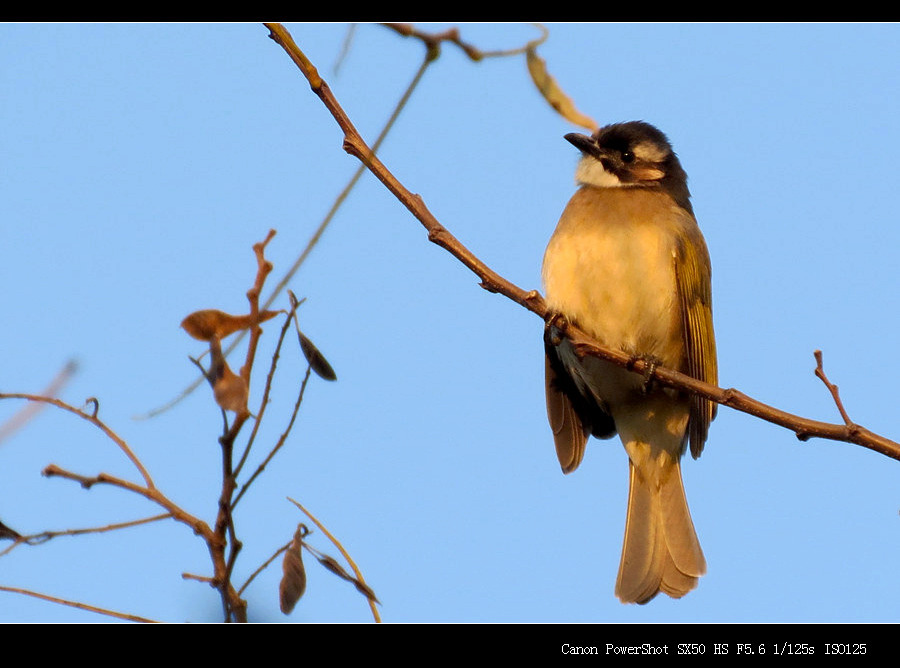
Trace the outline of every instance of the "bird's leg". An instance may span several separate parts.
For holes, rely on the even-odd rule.
[[[647,395],[653,387],[653,376],[658,366],[663,366],[662,360],[656,356],[645,354],[636,354],[631,356],[628,365],[628,369],[633,369],[636,362],[640,360],[645,364],[642,374],[643,380],[641,391],[643,395]]]
[[[553,313],[548,315],[545,326],[544,337],[545,344],[551,346],[556,347],[562,342],[564,335],[569,323],[565,315],[561,313]]]

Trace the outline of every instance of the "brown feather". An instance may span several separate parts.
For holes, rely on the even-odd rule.
[[[575,470],[579,465],[583,457],[588,434],[568,397],[558,387],[556,374],[550,362],[549,358],[545,356],[545,367],[546,395],[548,419],[552,430],[558,459],[563,472],[567,474]]]

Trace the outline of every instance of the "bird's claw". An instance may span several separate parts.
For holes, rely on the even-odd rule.
[[[645,366],[642,373],[643,381],[641,388],[642,395],[647,395],[651,390],[653,386],[653,376],[656,370],[659,366],[663,366],[661,359],[652,355],[633,355],[629,364],[629,368],[633,368],[635,363],[639,360],[644,362]]]
[[[563,313],[553,313],[547,316],[544,335],[545,343],[556,347],[561,343],[564,337],[564,333],[569,325],[569,321]]]

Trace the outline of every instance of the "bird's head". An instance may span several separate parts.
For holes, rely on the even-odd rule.
[[[678,203],[687,208],[690,195],[687,186],[687,177],[665,134],[652,125],[641,120],[608,125],[599,129],[592,136],[576,133],[565,134],[565,138],[583,154],[576,170],[576,181],[585,185],[604,188],[615,187],[645,187],[660,188],[670,193]]]

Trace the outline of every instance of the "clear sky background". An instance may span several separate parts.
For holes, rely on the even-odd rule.
[[[427,239],[422,226],[370,175],[366,173],[290,286],[304,302],[301,324],[338,373],[338,383],[312,379],[291,439],[238,508],[236,523],[244,545],[234,578],[240,583],[307,520],[285,497],[298,499],[344,543],[379,597],[385,622],[896,622],[900,617],[900,463],[857,446],[820,440],[801,443],[790,431],[722,407],[701,460],[684,463],[685,487],[710,570],[697,589],[679,602],[661,596],[645,606],[622,606],[613,594],[625,518],[628,463],[619,441],[591,441],[579,471],[561,474],[545,416],[541,320],[515,304],[481,289],[472,273]],[[296,258],[359,163],[341,150],[342,133],[292,62],[259,23],[226,24],[0,24],[1,391],[38,393],[71,358],[80,366],[61,396],[75,405],[97,396],[102,418],[131,444],[167,495],[212,522],[216,509],[221,417],[206,385],[159,418],[133,419],[173,399],[197,374],[188,357],[204,351],[178,327],[184,315],[203,307],[243,312],[255,269],[251,245],[276,228],[267,256],[275,263],[271,286]],[[853,420],[892,439],[900,438],[898,391],[897,157],[900,152],[900,26],[856,24],[553,24],[539,54],[579,108],[602,124],[640,118],[667,132],[689,175],[695,211],[710,248],[721,383],[800,416],[841,422],[830,396],[813,372],[818,348]],[[521,56],[474,63],[446,44],[382,148],[383,162],[480,259],[523,288],[539,288],[542,251],[574,187],[575,149],[562,138],[574,129],[538,95]],[[118,533],[56,539],[0,557],[0,583],[165,621],[216,621],[222,616],[215,591],[180,574],[210,574],[206,548],[184,526],[169,521]],[[0,520],[23,533],[98,526],[154,515],[159,509],[122,491],[41,477],[49,462],[89,476],[103,471],[137,480],[135,471],[111,442],[82,420],[48,408],[0,445]],[[423,46],[377,25],[360,25],[337,73],[347,24],[286,24],[365,137],[372,142],[421,62]],[[365,622],[372,618],[364,597],[306,556],[308,591],[289,618],[277,610],[278,562],[257,578],[246,594],[252,621]],[[283,351],[275,393],[255,454],[281,434],[305,368],[293,344]],[[0,591],[0,621],[107,621],[89,613]],[[518,47],[539,34],[530,24],[462,24],[462,38],[483,50]],[[268,325],[259,361],[263,370],[280,321]],[[316,531],[310,544],[337,557],[336,550]],[[0,419],[10,417],[24,402],[2,401]]]

